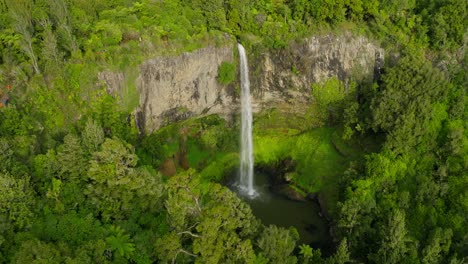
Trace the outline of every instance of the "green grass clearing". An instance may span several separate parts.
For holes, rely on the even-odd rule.
[[[301,189],[309,193],[320,193],[329,211],[332,215],[336,213],[336,204],[339,198],[339,189],[338,182],[341,176],[348,167],[350,161],[361,158],[364,153],[357,144],[352,144],[345,142],[341,139],[339,131],[334,127],[319,127],[300,134],[290,135],[287,130],[279,130],[277,129],[265,130],[260,133],[256,133],[254,139],[254,154],[256,164],[275,164],[281,160],[289,157],[297,162],[296,170],[292,175],[292,182]]]

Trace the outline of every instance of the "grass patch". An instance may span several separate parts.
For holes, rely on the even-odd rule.
[[[239,153],[230,153],[224,154],[224,153],[212,159],[209,163],[200,173],[201,179],[207,180],[222,181],[226,175],[228,175],[233,170],[239,166]]]
[[[336,213],[336,206],[339,196],[339,180],[344,172],[348,167],[349,162],[355,159],[362,157],[363,153],[357,144],[351,145],[341,139],[339,131],[336,127],[320,127],[298,134],[290,134],[288,130],[278,128],[268,129],[255,134],[254,141],[254,154],[256,164],[274,164],[285,158],[290,157],[297,162],[296,172],[290,174],[293,184],[309,193],[321,193],[327,208],[332,215]]]
[[[268,136],[259,136],[255,135],[253,140],[254,142],[254,158],[256,164],[270,164],[275,163],[280,160],[286,158],[290,153],[290,145],[295,143],[296,138],[292,137],[284,137],[276,135]]]
[[[202,163],[210,156],[209,152],[208,152],[201,147],[197,140],[193,138],[189,138],[187,141],[187,149],[188,159],[190,167],[194,168],[198,168],[203,165]]]
[[[130,67],[125,70],[125,85],[122,90],[120,95],[122,111],[130,113],[139,105],[140,96],[138,90],[136,86],[136,80],[138,76],[138,67]]]
[[[312,136],[319,137],[319,143],[312,152],[302,154],[306,156],[306,160],[297,161],[301,163],[298,169],[297,177],[293,180],[296,184],[310,192],[320,192],[324,198],[327,207],[331,214],[334,214],[335,210],[335,206],[339,197],[339,189],[338,182],[341,176],[348,166],[348,160],[339,154],[333,146],[330,135],[325,133],[330,129],[320,129],[319,133]]]
[[[309,126],[306,118],[303,116],[295,114],[292,110],[287,108],[289,106],[283,106],[286,108],[280,110],[275,108],[267,110],[255,117],[254,124],[254,130],[257,135],[267,134],[265,135],[277,134],[282,135],[287,134],[291,136],[299,133],[309,128]]]
[[[336,206],[339,196],[339,181],[351,160],[361,159],[375,140],[369,139],[350,141],[344,141],[341,137],[341,130],[337,127],[321,127],[308,130],[303,117],[288,113],[284,114],[274,109],[256,117],[254,125],[254,156],[256,165],[278,164],[282,159],[291,158],[296,162],[296,170],[288,175],[293,183],[291,187],[310,193],[320,193],[327,209],[331,215],[336,215]],[[179,134],[181,130],[186,131],[188,160],[190,167],[197,169],[204,180],[211,181],[222,181],[225,176],[233,172],[239,165],[238,138],[238,128],[227,128],[224,121],[215,116],[208,116],[203,118],[186,120],[161,129],[158,133],[164,134],[164,154],[169,155],[177,152],[179,143]]]

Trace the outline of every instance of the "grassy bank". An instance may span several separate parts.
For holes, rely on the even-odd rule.
[[[275,166],[285,159],[292,159],[296,165],[294,170],[286,176],[295,187],[307,193],[319,193],[330,214],[335,215],[337,211],[336,205],[339,198],[340,179],[351,161],[362,159],[364,154],[376,148],[372,140],[350,141],[342,140],[340,127],[325,126],[316,128],[308,128],[303,117],[280,111],[270,111],[257,115],[254,122],[254,156],[256,166]],[[221,181],[237,169],[239,162],[238,144],[239,130],[237,124],[229,124],[217,116],[208,116],[201,118],[188,120],[172,124],[156,132],[159,144],[159,155],[161,160],[170,159],[178,156],[182,149],[186,156],[189,166],[199,171],[202,178],[208,181]],[[176,160],[177,172],[183,170]]]

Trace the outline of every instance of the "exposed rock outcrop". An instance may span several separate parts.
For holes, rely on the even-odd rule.
[[[102,72],[98,73],[98,78],[106,84],[106,90],[108,94],[114,95],[118,94],[122,94],[125,83],[125,76],[123,72],[114,72],[107,70]]]
[[[224,61],[233,61],[233,53],[231,47],[213,48],[215,47],[207,47],[191,53],[185,53],[180,56],[158,58],[147,61],[140,66],[140,74],[137,80],[137,86],[140,92],[140,115],[143,119],[144,125],[145,129],[151,131],[171,122],[186,119],[193,116],[204,114],[219,113],[219,114],[231,112],[232,104],[232,100],[228,95],[228,88],[217,83],[218,67]]]
[[[280,105],[290,105],[289,109],[300,109],[299,105],[307,105],[311,98],[311,85],[316,82],[321,82],[331,77],[336,77],[348,84],[351,77],[355,79],[373,79],[383,65],[384,51],[363,36],[354,36],[348,33],[338,35],[313,36],[297,43],[293,43],[286,49],[262,54],[255,58],[250,57],[250,73],[254,112]],[[235,90],[235,85],[225,86],[219,84],[217,79],[219,65],[224,61],[234,62],[234,46],[208,47],[173,57],[162,57],[149,60],[140,65],[139,74],[136,85],[140,93],[140,105],[137,111],[137,119],[141,130],[150,132],[170,122],[181,120],[194,116],[215,113],[227,118],[238,110],[239,104]],[[109,91],[120,91],[125,83],[122,73],[102,72],[99,77],[106,82]]]
[[[259,64],[252,64],[258,68],[252,70],[260,73],[253,80],[253,91],[259,108],[263,109],[275,101],[298,104],[303,103],[308,103],[311,96],[311,84],[322,82],[331,77],[336,77],[347,84],[352,76],[356,81],[371,80],[379,74],[384,62],[384,50],[362,36],[354,36],[349,33],[339,35],[314,36],[297,43],[292,43],[289,48],[277,52],[267,53],[263,55]]]

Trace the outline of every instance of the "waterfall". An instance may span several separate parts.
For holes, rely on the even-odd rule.
[[[252,109],[250,95],[250,88],[248,64],[244,47],[240,44],[238,44],[238,48],[240,60],[241,88],[241,146],[240,169],[240,189],[245,192],[250,196],[254,196],[255,192],[253,185],[253,167],[254,163],[253,154],[252,125]]]

